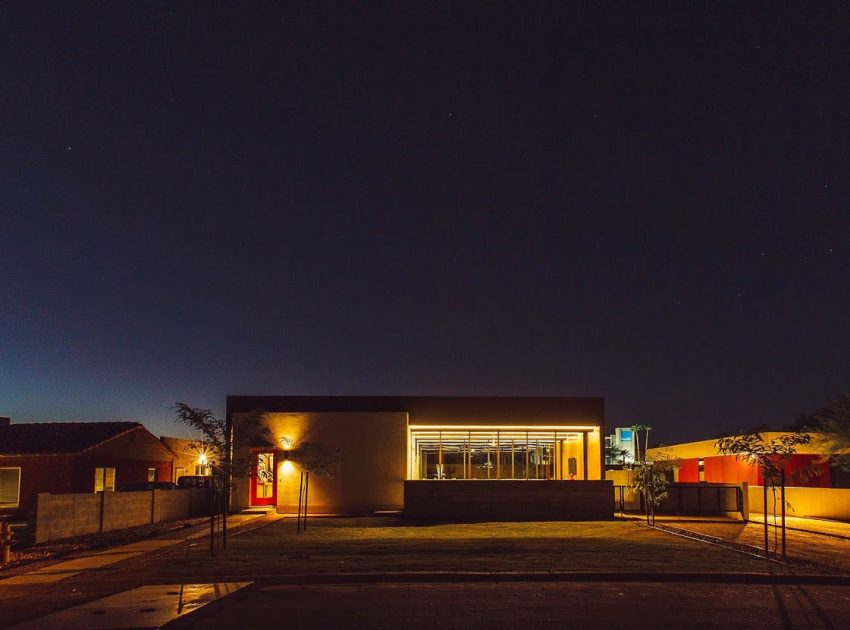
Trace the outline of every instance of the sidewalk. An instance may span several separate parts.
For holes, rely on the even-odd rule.
[[[209,535],[209,523],[205,522],[189,528],[167,532],[157,537],[119,546],[98,550],[80,552],[76,557],[55,562],[28,571],[24,570],[9,577],[0,580],[0,586],[10,586],[53,583],[81,573],[100,570],[109,565],[125,560],[172,547],[191,540],[200,539]],[[273,514],[267,515],[259,514],[237,514],[228,516],[227,523],[228,532],[249,528],[253,525],[267,524],[283,517]]]
[[[850,523],[823,519],[788,516],[786,514],[786,529],[798,531],[818,534],[850,540]],[[755,514],[751,514],[750,522],[761,524],[765,522],[761,513]],[[768,515],[768,525],[773,527],[774,523],[772,515]],[[777,517],[776,524],[781,526],[781,517]]]
[[[850,540],[850,523],[846,522],[823,519],[803,517],[798,517],[786,515],[786,528],[790,530],[818,534]],[[734,516],[712,515],[689,515],[657,514],[655,518],[656,522],[667,524],[678,523],[744,523]],[[628,512],[622,515],[618,513],[614,517],[635,520],[646,520],[644,513]],[[762,513],[751,513],[749,523],[763,525],[764,521]],[[768,525],[772,527],[774,523],[772,515],[769,515]],[[781,525],[781,517],[777,516],[777,525]]]

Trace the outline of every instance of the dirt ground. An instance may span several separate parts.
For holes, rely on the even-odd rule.
[[[802,531],[795,529],[786,529],[786,553],[790,557],[829,567],[844,572],[850,573],[850,539],[826,531],[822,533]],[[763,548],[764,544],[764,523],[751,522],[747,523],[738,521],[710,522],[692,520],[686,521],[665,520],[664,523],[679,528]],[[781,532],[770,525],[768,529],[770,550],[781,552]]]
[[[224,575],[232,579],[248,576],[305,573],[400,571],[618,571],[787,572],[788,568],[699,542],[682,539],[629,522],[621,521],[408,525],[396,518],[327,519],[312,520],[306,533],[298,535],[293,520],[283,520],[231,540],[231,548],[227,555],[213,560],[199,547],[187,555],[176,549],[151,561],[144,570],[161,575],[183,574],[213,578]]]

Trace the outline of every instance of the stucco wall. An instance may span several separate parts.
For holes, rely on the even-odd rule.
[[[324,413],[270,413],[266,415],[270,441],[276,443],[281,450],[276,456],[277,510],[283,513],[294,513],[297,509],[300,475],[300,469],[296,463],[297,453],[293,453],[288,463],[283,459],[282,438],[287,438],[295,448],[305,442],[319,443],[329,449],[340,449],[340,468],[334,479],[325,479],[311,474],[309,494],[309,508],[312,513],[371,513],[376,510],[400,509],[403,502],[403,485],[406,473],[407,431],[407,413],[328,412]],[[250,478],[237,479],[231,508],[240,509],[249,506],[250,490]],[[241,416],[236,413],[233,420],[236,432]],[[244,447],[237,456],[246,458],[248,449]]]
[[[827,518],[841,520],[850,520],[850,489],[836,488],[822,488],[788,487],[786,491],[786,515],[791,516]],[[749,486],[749,505],[751,513],[763,514],[764,510],[763,486]],[[768,514],[774,514],[773,496],[769,489],[768,494]],[[777,489],[776,513],[781,515],[780,493]]]

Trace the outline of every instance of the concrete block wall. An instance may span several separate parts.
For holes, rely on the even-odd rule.
[[[152,516],[155,491],[149,492],[103,493],[104,504],[103,525],[103,531],[108,531],[127,528],[154,522]]]
[[[177,519],[208,513],[208,497],[203,489],[184,489],[180,490],[161,490],[134,492],[69,494],[56,494],[42,493],[38,495],[34,540],[38,543]]]
[[[38,495],[38,511],[44,514],[44,518],[41,523],[36,529],[35,542],[41,542],[75,536],[80,532],[86,533],[99,531],[100,519],[101,497],[95,494],[70,494],[52,495],[43,493]],[[44,501],[44,511],[40,510]]]

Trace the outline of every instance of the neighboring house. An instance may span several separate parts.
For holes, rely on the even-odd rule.
[[[126,485],[148,481],[172,481],[175,455],[141,424],[136,422],[79,422],[13,423],[7,418],[0,418],[0,514],[29,519],[36,507],[38,493],[91,493],[117,490]]]
[[[630,427],[616,427],[613,434],[605,437],[605,466],[620,466],[624,464],[632,464],[635,460],[635,447],[636,433],[634,429]]]
[[[300,482],[299,446],[305,443],[319,444],[339,454],[339,470],[332,480],[311,474],[308,501],[312,513],[361,514],[403,509],[409,516],[464,519],[491,518],[603,518],[612,516],[612,483],[602,480],[604,398],[459,397],[260,397],[228,396],[226,417],[233,428],[237,459],[255,462],[251,476],[236,480],[230,508],[237,509],[266,505],[286,514],[297,510]],[[267,431],[248,436],[250,418],[258,409],[263,411]]]
[[[650,459],[662,453],[668,456],[681,460],[676,476],[676,481],[684,482],[733,483],[747,482],[751,485],[759,486],[763,485],[763,476],[759,467],[748,462],[739,460],[733,455],[722,455],[718,453],[715,440],[699,441],[649,449],[646,456]],[[812,434],[812,443],[796,446],[797,453],[789,457],[786,467],[786,487],[833,488],[850,488],[850,475],[838,468],[832,467],[822,461],[823,448],[819,448],[817,434]],[[765,432],[765,440],[772,440],[788,432]]]
[[[201,475],[206,476],[211,475],[212,463],[215,457],[213,453],[207,451],[198,441],[167,436],[160,436],[162,443],[172,451],[175,457],[174,472],[174,481],[185,475],[196,476]]]

